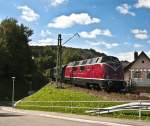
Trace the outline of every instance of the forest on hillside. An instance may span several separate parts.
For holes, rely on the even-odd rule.
[[[32,54],[32,58],[33,58],[36,65],[38,69],[43,75],[45,77],[48,79],[50,75],[49,76],[50,69],[56,66],[57,52],[57,46],[30,46]],[[98,52],[97,52],[93,49],[85,49],[75,48],[67,47],[63,47],[62,50],[63,54],[62,52],[62,61],[64,65],[67,64],[72,61],[75,61],[91,58],[103,56],[106,56],[106,54]]]

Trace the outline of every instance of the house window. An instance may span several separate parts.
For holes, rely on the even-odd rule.
[[[141,78],[141,71],[135,71],[133,74],[133,78]]]
[[[150,79],[150,72],[148,72],[147,75],[147,79]]]

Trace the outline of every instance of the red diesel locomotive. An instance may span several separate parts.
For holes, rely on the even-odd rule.
[[[118,58],[111,56],[102,56],[104,57],[100,57],[79,61],[75,61],[70,63],[63,68],[63,78],[65,82],[73,83],[73,84],[82,86],[86,86],[90,88],[94,88],[101,89],[107,91],[115,91],[119,92],[124,90],[125,88],[124,78],[123,73],[123,69],[121,63],[118,59]]]
[[[111,56],[103,56],[101,57],[93,58],[84,60],[71,62],[65,66],[62,67],[62,80],[65,82],[70,83],[76,85],[82,86],[90,88],[94,88],[104,90],[109,92],[112,91],[118,92],[125,91],[125,85],[123,72],[123,68],[121,63],[118,59],[118,58]],[[51,76],[52,80],[56,80],[56,68],[55,68],[51,70]]]

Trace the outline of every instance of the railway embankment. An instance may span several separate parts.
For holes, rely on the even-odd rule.
[[[56,88],[56,85],[50,83],[37,92],[32,95],[28,97],[27,97],[16,105],[16,107],[22,109],[37,110],[53,112],[69,113],[76,114],[87,114],[85,111],[93,109],[104,108],[131,102],[131,101],[142,100],[149,100],[149,98],[145,97],[141,97],[135,94],[128,94],[108,93],[100,91],[86,89],[78,87],[71,86],[69,85],[63,87],[65,88]],[[124,110],[126,111],[122,111],[106,114],[98,115],[99,117],[103,116],[120,118],[133,119],[139,119],[139,114],[137,110]],[[150,120],[150,112],[148,111],[142,111],[142,115],[141,119],[146,120]]]

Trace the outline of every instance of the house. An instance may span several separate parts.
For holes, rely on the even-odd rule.
[[[143,90],[144,89],[145,91],[145,89],[150,91],[150,58],[142,51],[138,56],[138,52],[135,52],[134,55],[134,61],[132,62],[124,68],[124,79],[127,83],[128,82],[130,83],[128,84],[135,83],[136,87]]]

